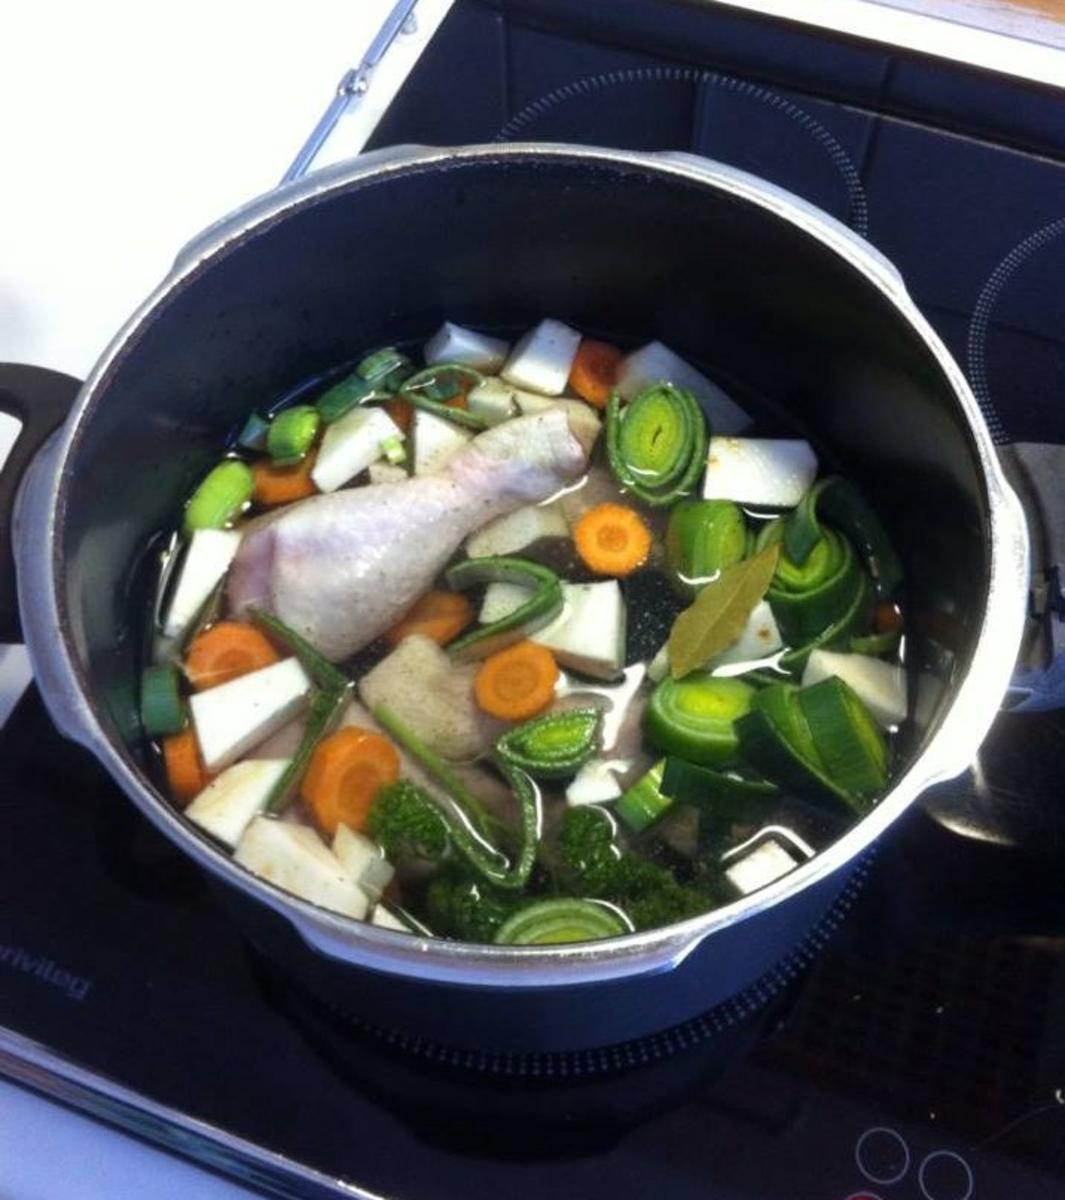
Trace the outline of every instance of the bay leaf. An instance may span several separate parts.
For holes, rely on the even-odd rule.
[[[715,579],[703,587],[692,604],[677,616],[670,632],[668,647],[672,678],[678,679],[702,667],[713,657],[730,646],[740,635],[753,609],[764,597],[773,577],[780,551],[779,545],[772,545],[750,558],[723,568]]]

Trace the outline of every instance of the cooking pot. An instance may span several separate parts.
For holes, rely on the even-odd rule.
[[[610,1043],[684,1020],[748,989],[796,949],[840,896],[869,847],[927,789],[970,764],[1009,680],[1021,636],[1028,576],[1025,522],[963,375],[908,296],[894,267],[851,231],[792,195],[734,169],[680,154],[650,154],[561,145],[510,145],[380,151],[285,186],[213,225],[181,253],[171,272],[120,331],[81,390],[69,418],[33,462],[20,491],[13,528],[21,619],[40,689],[59,730],[89,748],[149,819],[218,882],[226,906],[264,952],[335,1002],[382,1024],[459,1046],[534,1049]],[[227,435],[253,408],[376,344],[425,337],[445,318],[484,329],[519,330],[546,315],[628,344],[659,337],[743,397],[775,405],[814,437],[825,459],[856,480],[882,515],[907,570],[908,658],[914,706],[912,729],[893,787],[868,816],[803,866],[746,898],[682,924],[599,943],[538,948],[469,945],[393,933],[317,908],[244,871],[183,818],[146,773],[137,715],[137,682],[153,537],[174,525],[181,501],[212,462]]]

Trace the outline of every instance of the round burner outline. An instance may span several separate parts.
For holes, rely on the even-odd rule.
[[[868,200],[858,171],[850,155],[839,142],[816,118],[796,104],[770,89],[733,75],[682,67],[655,66],[620,69],[583,77],[549,91],[526,105],[509,119],[493,140],[497,142],[508,142],[516,138],[552,109],[614,87],[644,84],[678,83],[719,88],[762,104],[793,121],[814,139],[841,176],[847,199],[847,212],[844,221],[860,236],[867,237],[869,225]]]
[[[1006,444],[1010,439],[992,398],[987,373],[987,342],[992,313],[1005,287],[1018,271],[1034,254],[1065,234],[1065,216],[1056,219],[1034,231],[1012,248],[996,267],[982,288],[973,311],[967,342],[967,372],[975,395],[996,443]]]

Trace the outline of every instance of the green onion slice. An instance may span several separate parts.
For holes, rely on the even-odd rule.
[[[679,680],[668,678],[662,681],[653,692],[644,718],[647,737],[661,751],[699,764],[724,765],[735,757],[738,747],[736,723],[750,708],[756,690],[737,677],[718,677],[706,672],[695,672]]]
[[[170,665],[148,666],[142,673],[140,693],[140,715],[144,732],[151,738],[180,732],[186,724],[186,711],[180,694],[178,670]]]
[[[553,620],[563,608],[563,594],[559,577],[548,568],[519,558],[500,556],[464,560],[448,569],[444,578],[451,588],[460,591],[491,582],[506,582],[533,589],[532,596],[508,616],[482,628],[476,629],[451,643],[447,651],[457,662],[467,662],[481,659],[526,638]]]
[[[246,463],[238,459],[226,459],[212,469],[195,490],[187,505],[184,516],[184,527],[186,534],[201,529],[221,529],[226,527],[240,514],[251,499],[254,487],[252,472]]]
[[[496,755],[537,778],[558,778],[573,774],[595,750],[602,712],[595,708],[578,708],[548,714],[526,722],[508,731],[496,743]]]
[[[267,436],[267,450],[273,462],[281,466],[298,464],[305,457],[312,447],[322,420],[316,408],[309,405],[296,405],[278,413],[271,422]]]

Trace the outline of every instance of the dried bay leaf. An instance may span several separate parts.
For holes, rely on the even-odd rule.
[[[679,679],[702,667],[713,657],[733,644],[740,635],[753,609],[764,597],[773,577],[780,551],[779,545],[772,545],[752,557],[722,569],[717,578],[703,587],[693,603],[676,618],[669,637],[668,647],[672,678]]]

